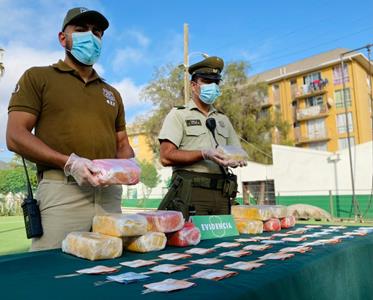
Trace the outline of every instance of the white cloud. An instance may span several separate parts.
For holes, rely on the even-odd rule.
[[[111,84],[120,92],[120,93],[122,97],[123,101],[125,107],[131,107],[138,106],[142,105],[142,102],[140,102],[140,98],[139,96],[141,91],[144,86],[137,86],[132,80],[128,78],[125,78],[119,82]]]
[[[136,63],[142,60],[143,56],[144,58],[143,52],[141,49],[137,49],[129,47],[126,48],[117,50],[112,64],[113,69],[117,71],[121,69],[130,64]]]
[[[127,33],[128,35],[133,37],[137,42],[140,46],[145,47],[147,47],[149,45],[150,41],[150,39],[141,32],[137,30],[131,30],[127,31]]]

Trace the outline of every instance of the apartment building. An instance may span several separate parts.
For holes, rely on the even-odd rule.
[[[373,65],[370,69],[370,61],[361,53],[352,53],[344,56],[344,66],[342,71],[340,55],[349,49],[338,48],[330,51],[252,76],[250,80],[257,82],[266,82],[268,86],[268,98],[262,102],[262,111],[269,113],[280,112],[283,118],[291,125],[290,136],[293,140],[295,146],[332,152],[343,149],[348,146],[347,130],[349,130],[351,145],[361,144],[372,140],[371,111],[370,94],[371,90],[370,86],[369,75],[372,77]],[[347,107],[347,123],[346,118],[344,102]],[[276,143],[276,137],[274,133],[274,143]]]
[[[127,128],[126,128],[129,140],[129,142],[133,149],[138,160],[142,161],[144,160],[149,162],[153,162],[154,158],[154,155],[147,141],[147,135],[145,131],[138,125],[127,125]]]

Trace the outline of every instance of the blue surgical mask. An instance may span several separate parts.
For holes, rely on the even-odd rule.
[[[101,51],[101,40],[97,37],[90,31],[85,32],[72,32],[72,46],[71,50],[68,50],[74,57],[76,59],[83,64],[91,66],[97,61],[100,55]]]
[[[211,83],[209,84],[205,84],[201,85],[199,98],[200,98],[201,101],[208,105],[210,105],[214,103],[217,98],[218,97],[222,94],[221,93],[219,86],[215,83]]]

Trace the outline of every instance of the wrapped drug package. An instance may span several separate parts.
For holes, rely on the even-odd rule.
[[[271,205],[272,215],[271,217],[274,218],[279,218],[277,219],[285,218],[287,215],[287,207],[283,205]]]
[[[145,252],[158,251],[164,249],[166,245],[167,239],[165,234],[161,232],[149,232],[139,237],[133,238],[123,238],[124,248],[131,251],[145,253]]]
[[[248,159],[248,154],[240,147],[235,146],[231,145],[219,145],[217,149],[225,158],[226,160],[241,161],[247,161]]]
[[[91,260],[109,259],[116,258],[122,255],[123,246],[121,238],[113,237],[109,236],[98,233],[90,232],[70,232],[62,242],[62,251],[79,257]]]
[[[107,214],[105,215],[94,216],[93,220],[92,229],[93,232],[97,232],[108,235],[118,237],[122,237],[139,236],[145,234],[147,231],[147,226],[148,226],[146,218],[144,216],[136,214]]]
[[[156,211],[152,211],[140,212],[139,214],[143,216],[147,219],[148,223],[148,231],[152,231],[168,233],[177,231],[181,229],[184,225],[184,219],[182,213],[178,211],[164,210],[158,210]]]
[[[201,233],[199,229],[192,223],[190,222],[186,222],[183,228],[176,232],[168,234],[167,237],[167,245],[173,246],[184,247],[190,246],[192,245],[196,245],[200,242],[201,238]]]
[[[279,221],[281,221],[281,228],[290,228],[295,226],[296,220],[294,216],[286,216],[288,217],[283,218]]]
[[[272,211],[269,205],[235,205],[231,207],[231,214],[232,214],[234,218],[242,218],[252,220],[260,220],[264,221],[270,219],[272,215]]]
[[[133,185],[139,183],[141,170],[140,168],[134,159],[97,159],[92,161],[96,166],[100,168],[101,173],[97,175],[99,180],[102,184],[111,185]]]
[[[239,233],[248,234],[261,234],[263,231],[263,222],[258,220],[254,220],[239,218],[235,218],[234,220],[238,229]]]
[[[263,230],[268,232],[269,231],[280,231],[281,229],[281,224],[279,219],[273,218],[272,219],[265,221],[263,225]]]

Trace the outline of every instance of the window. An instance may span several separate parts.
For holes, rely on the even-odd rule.
[[[321,73],[319,72],[316,72],[312,73],[308,75],[303,77],[303,81],[305,85],[310,85],[313,81],[317,80],[321,80]]]
[[[322,138],[326,137],[326,135],[325,124],[324,119],[317,119],[315,120],[309,120],[307,123],[308,137],[312,139],[318,138]]]
[[[342,138],[338,139],[339,148],[340,150],[348,148],[348,138]],[[355,145],[354,137],[350,137],[350,141],[352,147],[353,146]]]
[[[322,105],[323,103],[323,96],[315,96],[311,97],[308,97],[306,100],[306,106],[308,107]]]
[[[259,116],[258,114],[259,119],[265,119],[269,117],[269,109],[261,109],[259,112]]]
[[[344,106],[344,101],[346,101],[347,107],[351,107],[351,99],[350,90],[351,89],[348,88],[344,89],[344,95],[345,99],[343,99],[342,90],[336,90],[334,94],[335,100],[336,109],[337,108],[343,108]]]
[[[338,114],[337,117],[337,129],[339,134],[346,133],[347,131],[346,117],[345,114]],[[350,111],[348,114],[348,118],[349,132],[352,132],[353,130],[353,125],[352,114]]]
[[[315,150],[323,151],[327,151],[327,143],[325,142],[316,142],[318,143],[313,143],[309,144],[308,148]]]
[[[342,69],[341,65],[340,65],[333,67],[333,80],[335,85],[341,84],[343,83],[342,79],[343,79],[345,83],[349,81],[348,70],[347,64],[344,64],[343,73],[342,75]]]
[[[136,187],[132,187],[128,186],[127,189],[127,199],[137,199],[137,189]]]

